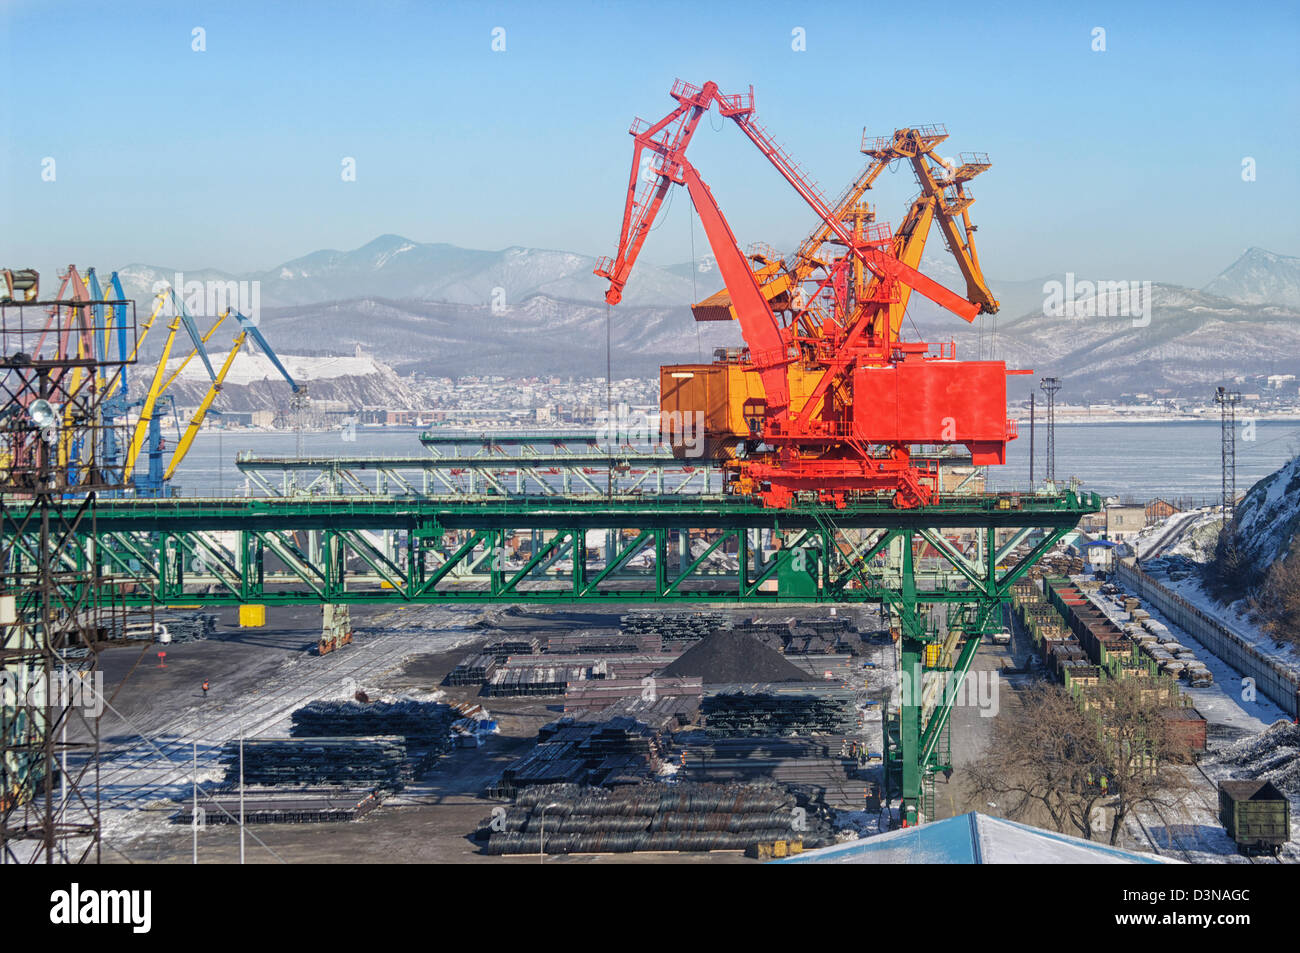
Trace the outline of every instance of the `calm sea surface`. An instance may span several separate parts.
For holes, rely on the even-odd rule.
[[[1121,494],[1142,500],[1156,496],[1207,499],[1218,497],[1220,485],[1220,431],[1217,422],[1185,422],[1058,425],[1056,436],[1056,468],[1058,478],[1078,477],[1084,486],[1105,494]],[[244,449],[265,456],[294,456],[298,439],[294,433],[274,433],[206,431],[200,434],[174,480],[183,496],[241,493],[245,480],[234,465],[235,453]],[[1300,450],[1300,421],[1258,422],[1253,441],[1237,441],[1237,485],[1240,492],[1282,465]],[[355,441],[344,441],[341,432],[304,433],[301,438],[304,456],[423,455],[416,429],[356,430]],[[992,489],[1022,488],[1028,485],[1028,436],[1026,432],[1009,446],[1007,466],[989,468],[989,482]],[[1035,476],[1041,480],[1044,474],[1045,429],[1037,428]],[[174,432],[165,436],[174,443]]]

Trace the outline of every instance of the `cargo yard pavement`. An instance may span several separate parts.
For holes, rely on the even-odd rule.
[[[194,777],[190,740],[198,733],[200,797],[225,775],[217,759],[223,744],[238,737],[242,724],[246,737],[285,737],[293,710],[314,699],[349,698],[356,692],[429,698],[441,693],[438,685],[470,645],[490,637],[477,623],[489,620],[496,629],[567,630],[573,616],[513,618],[499,610],[411,607],[395,610],[354,610],[355,637],[352,645],[319,658],[314,652],[320,621],[319,609],[272,609],[265,629],[237,629],[235,610],[222,612],[217,638],[185,644],[116,647],[104,653],[101,663],[112,708],[105,713],[101,775],[105,863],[190,862],[193,831],[170,818],[190,801]],[[453,749],[431,769],[368,815],[352,823],[248,825],[246,846],[248,862],[538,862],[535,857],[487,857],[469,837],[496,803],[481,796],[506,765],[535,745],[538,728],[556,718],[558,698],[492,699],[492,714],[502,730],[478,749]],[[238,862],[240,836],[236,825],[211,825],[199,833],[199,862]],[[601,859],[623,862],[751,862],[736,852],[692,854],[547,857],[546,863],[583,863]],[[476,700],[476,689],[446,691],[447,701]],[[590,624],[610,623],[609,615],[592,615]],[[205,678],[212,686],[206,700],[200,687]],[[165,667],[159,667],[158,651],[166,651]]]

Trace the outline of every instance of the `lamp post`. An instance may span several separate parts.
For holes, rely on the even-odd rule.
[[[544,851],[544,829],[545,813],[549,808],[563,806],[556,802],[550,802],[541,809],[539,832],[539,864],[544,863],[545,852]]]

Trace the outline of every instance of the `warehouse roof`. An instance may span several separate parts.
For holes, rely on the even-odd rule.
[[[1176,862],[1160,856],[1129,851],[978,813],[972,813],[802,853],[777,862],[782,863],[911,864],[1013,864],[1036,863],[1117,864]]]

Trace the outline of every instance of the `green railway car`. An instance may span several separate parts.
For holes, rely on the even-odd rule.
[[[1241,853],[1260,851],[1276,854],[1290,838],[1290,805],[1287,797],[1270,782],[1254,780],[1236,780],[1219,782],[1219,819]]]

